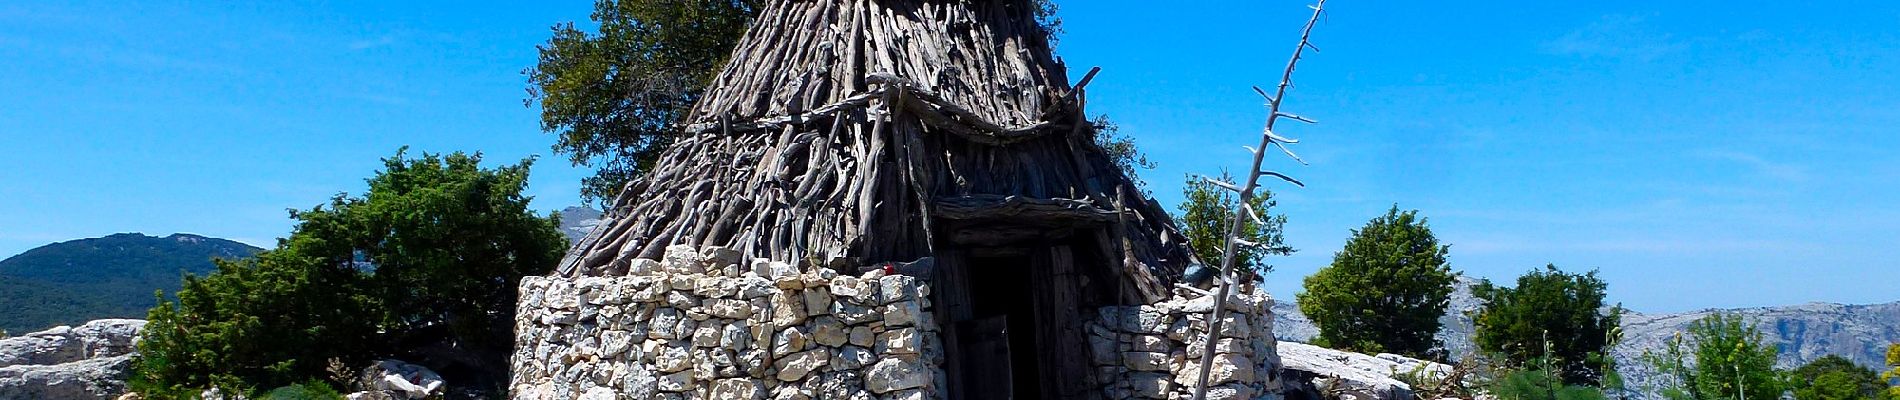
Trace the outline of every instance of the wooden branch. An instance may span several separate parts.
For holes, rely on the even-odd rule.
[[[970,195],[938,199],[934,208],[938,217],[957,220],[999,219],[1017,221],[1050,221],[1081,222],[1091,224],[1104,224],[1117,221],[1120,216],[1118,212],[1097,207],[1085,200],[1054,198],[1043,199],[1018,196],[990,195]]]
[[[1208,320],[1208,329],[1199,362],[1199,370],[1192,398],[1196,400],[1205,400],[1210,370],[1228,299],[1233,292],[1233,276],[1237,253],[1237,246],[1241,245],[1242,218],[1231,218],[1224,248],[1222,264],[1219,271],[1220,283],[1215,295],[1215,306]],[[1282,78],[1274,94],[1270,96],[1256,86],[1255,90],[1268,100],[1268,115],[1259,146],[1261,150],[1282,140],[1272,133],[1275,123],[1281,116],[1309,123],[1314,121],[1280,111],[1288,88],[1292,85],[1292,75],[1304,51],[1310,47],[1310,33],[1323,14],[1324,0],[1319,0],[1312,8],[1314,12],[1303,28],[1298,45],[1282,74]],[[1303,187],[1302,183],[1290,177],[1261,168],[1265,153],[1257,151],[1253,154],[1252,164],[1243,187],[1238,192],[1237,208],[1248,209],[1260,177],[1264,175],[1274,176]],[[1237,210],[1233,213],[1237,215],[1241,212]]]

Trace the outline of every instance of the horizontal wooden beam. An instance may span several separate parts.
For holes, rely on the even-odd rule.
[[[1000,219],[1024,225],[1055,225],[1106,224],[1116,222],[1119,215],[1116,211],[1100,208],[1085,200],[1056,198],[1034,198],[1021,196],[989,195],[970,195],[940,198],[936,202],[934,213],[936,217],[952,220],[975,220]]]

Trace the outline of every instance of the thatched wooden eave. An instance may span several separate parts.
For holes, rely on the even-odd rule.
[[[1097,144],[1084,113],[1085,96],[1070,81],[1023,0],[775,0],[766,5],[679,131],[681,136],[648,174],[631,183],[607,214],[610,219],[574,247],[558,272],[566,276],[623,274],[634,258],[658,258],[668,245],[726,246],[752,257],[810,261],[827,266],[855,266],[936,256],[946,247],[983,249],[1048,240],[1085,241],[1120,283],[1123,302],[1161,299],[1193,257],[1162,207],[1140,193]]]

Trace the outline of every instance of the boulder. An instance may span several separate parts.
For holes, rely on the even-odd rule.
[[[27,399],[113,399],[124,393],[125,383],[139,332],[145,325],[145,321],[130,319],[105,319],[92,321],[77,327],[62,326],[0,340],[0,400]]]
[[[1441,377],[1451,372],[1452,366],[1390,354],[1368,355],[1329,349],[1302,343],[1281,341],[1277,343],[1277,351],[1283,366],[1282,378],[1287,384],[1287,399],[1312,399],[1353,398],[1363,400],[1410,400],[1414,397],[1411,387],[1393,376],[1416,371]]]
[[[422,366],[395,360],[379,360],[362,372],[362,381],[367,383],[372,391],[382,392],[398,399],[420,399],[441,393],[446,382],[437,373]]]
[[[132,355],[122,355],[49,365],[13,365],[0,368],[0,400],[61,399],[113,399],[124,393],[126,379],[132,363]]]

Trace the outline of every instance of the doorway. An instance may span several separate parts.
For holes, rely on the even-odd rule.
[[[939,311],[951,334],[946,336],[952,399],[1070,399],[1093,398],[1092,371],[1079,318],[1078,276],[1073,273],[1074,261],[1067,244],[1047,244],[1039,246],[1020,245],[1007,248],[962,249],[946,253],[939,261]]]

